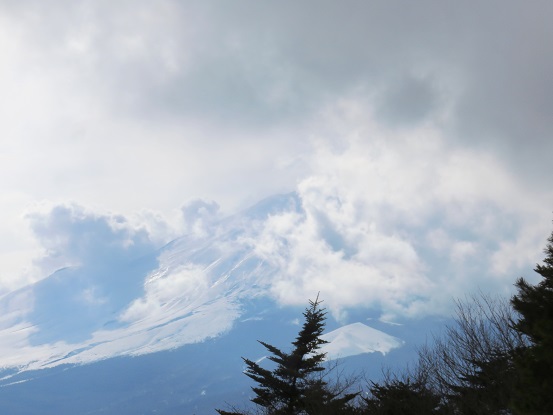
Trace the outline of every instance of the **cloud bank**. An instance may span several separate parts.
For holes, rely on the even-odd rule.
[[[4,121],[0,127],[0,207],[5,216],[0,222],[0,287],[6,292],[40,280],[59,267],[76,264],[98,270],[101,264],[119,264],[186,233],[201,238],[218,233],[217,221],[271,194],[296,191],[304,210],[272,215],[259,233],[243,239],[268,261],[281,265],[283,270],[271,284],[271,293],[283,303],[303,302],[317,290],[325,291],[338,314],[345,308],[378,304],[392,314],[418,315],[446,308],[447,299],[480,286],[507,293],[513,280],[534,265],[550,228],[553,182],[551,122],[553,71],[552,28],[547,19],[553,11],[548,1],[522,5],[515,1],[451,4],[430,0],[409,4],[397,1],[377,2],[285,1],[274,3],[204,1],[114,2],[68,1],[1,2],[0,9],[0,89],[0,109]],[[84,286],[79,298],[92,304],[106,301],[101,286]],[[165,288],[141,288],[149,307],[163,300]]]
[[[445,313],[451,299],[478,289],[509,294],[516,276],[529,273],[532,264],[540,259],[539,254],[546,238],[550,221],[549,213],[541,207],[547,206],[551,193],[536,192],[514,176],[506,164],[501,163],[490,154],[447,146],[440,131],[426,126],[407,132],[380,126],[371,120],[370,110],[351,101],[341,109],[345,112],[332,127],[327,123],[324,130],[328,137],[321,137],[319,150],[311,160],[311,175],[300,182],[297,189],[304,210],[270,217],[256,245],[258,253],[284,270],[272,285],[272,292],[281,302],[299,304],[319,290],[329,305],[337,311],[349,307],[376,307],[395,316],[418,316],[439,311]],[[330,145],[334,133],[342,138],[341,144],[349,143],[338,151]]]

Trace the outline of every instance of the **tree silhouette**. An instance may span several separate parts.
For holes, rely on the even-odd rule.
[[[326,310],[320,307],[320,302],[317,295],[316,301],[309,301],[309,306],[303,314],[305,321],[296,339],[292,344],[293,348],[291,352],[287,353],[265,342],[259,341],[272,355],[267,358],[276,364],[276,368],[271,371],[263,368],[258,363],[246,358],[242,358],[247,366],[245,374],[256,382],[257,386],[251,388],[256,395],[251,401],[261,408],[261,413],[268,415],[304,415],[341,414],[352,413],[349,404],[357,395],[356,393],[342,393],[330,387],[322,375],[324,369],[325,354],[318,350],[327,342],[321,338],[325,326]],[[242,412],[217,410],[220,415],[242,415]]]
[[[422,347],[419,351],[419,370],[428,373],[428,387],[442,397],[444,405],[454,414],[492,414],[509,413],[511,398],[514,392],[517,374],[513,367],[513,354],[525,347],[527,343],[523,335],[513,328],[515,314],[507,299],[481,294],[457,302],[457,309],[453,324],[447,326],[443,335],[435,338],[433,344]]]
[[[511,300],[514,309],[520,314],[519,318],[514,327],[529,338],[530,346],[520,349],[515,355],[516,368],[519,375],[519,380],[512,404],[519,414],[553,414],[553,232],[544,251],[546,255],[543,265],[538,264],[534,270],[543,278],[537,285],[531,285],[521,277],[515,284],[519,292]]]

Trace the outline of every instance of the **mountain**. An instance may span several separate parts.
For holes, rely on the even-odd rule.
[[[325,352],[330,359],[337,359],[367,353],[381,352],[384,355],[392,350],[401,346],[403,342],[398,339],[383,332],[370,327],[362,323],[358,322],[352,324],[346,325],[323,335],[322,338],[329,343],[322,348],[322,352]]]
[[[255,340],[262,340],[280,347],[290,343],[297,333],[303,307],[279,305],[270,294],[270,283],[280,271],[278,263],[266,260],[255,243],[269,218],[282,213],[304,214],[301,202],[295,193],[269,198],[237,215],[208,223],[198,232],[186,235],[157,250],[126,261],[95,262],[59,270],[41,281],[0,297],[0,363],[3,368],[0,381],[0,412],[14,414],[134,414],[213,413],[213,408],[246,401],[250,383],[243,373],[242,356],[259,359],[264,351]],[[373,321],[375,328],[365,324],[370,313],[366,310],[351,310],[349,324],[344,324],[329,315],[325,350],[330,358],[342,359],[349,371],[366,370],[377,377],[381,364],[394,365],[413,356],[413,345],[434,321],[421,320],[406,328]]]

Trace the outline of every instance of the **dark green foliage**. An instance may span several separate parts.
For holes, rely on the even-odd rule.
[[[544,251],[546,255],[543,265],[538,264],[534,270],[543,278],[537,285],[531,285],[521,277],[516,283],[518,293],[511,300],[513,307],[521,316],[514,327],[527,337],[531,346],[519,349],[515,356],[516,367],[520,377],[513,400],[513,407],[521,414],[535,415],[542,414],[553,414],[553,232],[549,239],[549,243]]]
[[[362,399],[366,402],[362,413],[370,415],[418,415],[423,414],[428,415],[444,413],[441,404],[441,398],[437,393],[428,388],[425,382],[409,379],[404,380],[396,379],[390,380],[386,380],[381,384],[371,382],[370,391],[370,396]]]
[[[460,383],[455,385],[451,385],[451,395],[448,396],[448,406],[455,408],[457,413],[468,415],[491,414],[503,414],[507,412],[513,391],[514,391],[516,374],[513,367],[512,358],[509,354],[502,352],[495,353],[491,352],[489,357],[485,360],[477,360],[470,362],[474,368],[473,372],[462,377]]]
[[[256,382],[258,386],[251,388],[256,395],[251,401],[260,407],[263,414],[270,415],[294,415],[305,414],[312,415],[335,414],[349,414],[351,409],[349,403],[358,395],[334,391],[323,378],[325,354],[318,352],[321,346],[327,342],[320,338],[325,328],[326,311],[321,308],[318,298],[314,301],[309,301],[310,305],[303,314],[305,319],[303,326],[296,339],[292,344],[294,348],[289,354],[265,342],[260,342],[272,355],[267,358],[277,364],[276,368],[272,371],[263,368],[257,363],[248,359],[243,359],[247,367],[245,374]],[[229,412],[218,410],[220,415],[240,415],[240,412]]]

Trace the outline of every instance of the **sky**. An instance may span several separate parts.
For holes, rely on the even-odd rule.
[[[447,298],[480,288],[509,293],[517,276],[530,277],[552,228],[553,204],[553,27],[549,22],[553,9],[551,1],[355,1],[156,1],[0,1],[0,294],[42,279],[60,267],[120,258],[158,248],[183,233],[210,231],[205,223],[237,212],[268,196],[296,191],[308,215],[299,218],[292,213],[271,218],[256,242],[258,253],[286,265],[286,272],[273,283],[272,294],[282,302],[304,302],[320,286],[333,293],[329,304],[352,307],[367,301],[361,293],[373,290],[370,298],[390,297],[390,309],[415,315],[420,304],[408,297],[435,296],[420,312],[427,313]],[[282,235],[289,240],[285,252],[276,245]]]

